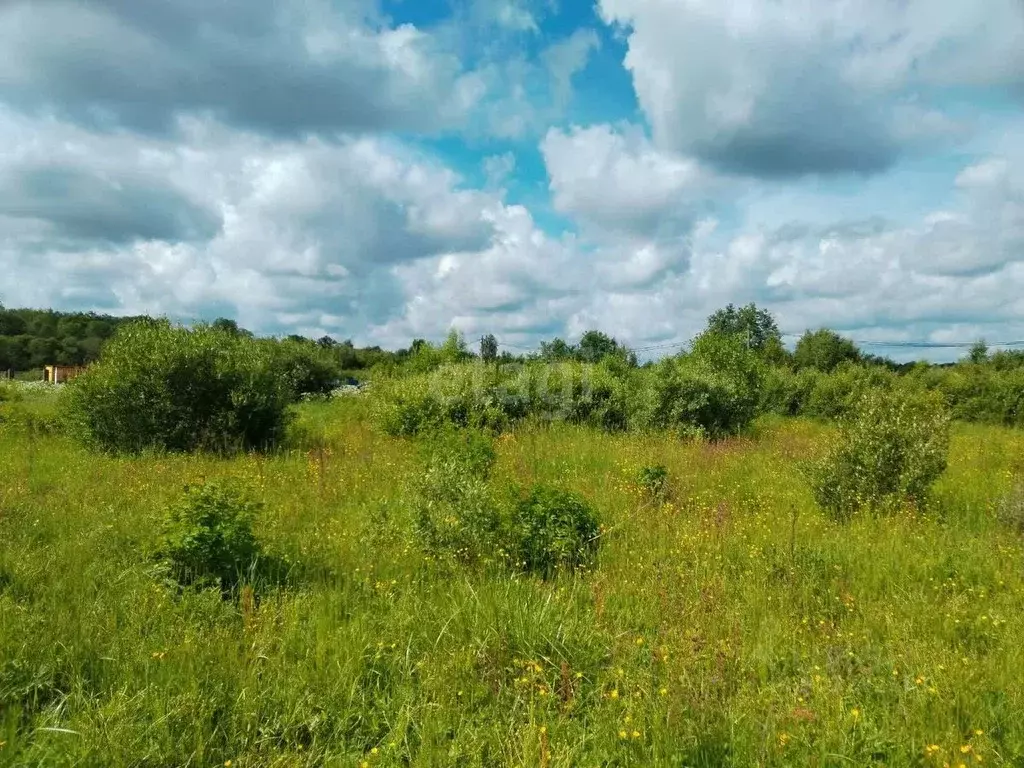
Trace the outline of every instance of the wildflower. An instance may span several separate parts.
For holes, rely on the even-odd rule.
[[[975,729],[977,730],[974,730],[974,735],[977,736],[982,736],[984,733],[984,731],[979,729]]]
[[[377,755],[379,751],[380,750],[376,747],[372,747],[370,751],[371,755]]]
[[[659,689],[659,695],[662,696],[666,696],[667,694],[667,688],[663,687]]]
[[[612,699],[618,699],[619,695],[618,689],[614,689],[610,692],[609,697]]]
[[[855,708],[853,709],[852,709],[850,714],[855,721],[860,719],[861,712],[859,708]]]
[[[971,745],[967,744],[969,745],[961,745],[960,750],[961,754],[965,754],[970,753],[972,749]]]
[[[625,739],[627,738],[627,734],[625,730],[620,730],[618,735],[620,739]]]
[[[779,745],[783,747],[787,745],[791,738],[788,733],[783,732],[779,734],[778,739]]]
[[[645,643],[643,637],[637,637],[635,641],[636,646],[641,646]]]
[[[225,768],[230,768],[231,764],[232,766],[232,762],[229,758],[229,760],[226,760],[224,763]]]

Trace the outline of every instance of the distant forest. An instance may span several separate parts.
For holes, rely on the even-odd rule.
[[[120,325],[150,318],[146,316],[118,317],[94,313],[62,312],[46,309],[6,309],[0,304],[0,372],[11,370],[18,372],[37,370],[47,365],[80,365],[89,363],[97,359],[104,343]],[[378,347],[355,348],[350,341],[339,342],[328,336],[315,341],[292,335],[293,340],[310,342],[333,350],[337,357],[337,364],[344,370],[361,370],[382,362],[401,359],[410,351],[389,352]],[[212,324],[240,333],[250,333],[238,327],[234,321],[221,318]]]

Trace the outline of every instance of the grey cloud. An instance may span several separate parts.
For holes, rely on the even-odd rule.
[[[156,239],[176,242],[209,239],[217,233],[221,221],[212,211],[189,200],[184,194],[155,179],[125,178],[109,178],[74,167],[50,165],[7,168],[0,168],[0,217],[35,220],[47,224],[51,235],[73,241],[80,247],[83,241],[122,244],[138,239]]]
[[[292,136],[309,131],[362,131],[405,128],[431,130],[457,123],[477,94],[471,77],[463,79],[459,60],[440,51],[429,36],[410,28],[375,30],[367,10],[355,2],[338,3],[256,0],[209,3],[192,0],[170,3],[153,0],[105,0],[98,2],[44,0],[9,4],[0,11],[0,97],[23,108],[61,114],[97,127],[123,125],[150,132],[172,129],[179,114],[211,114],[233,125]]]

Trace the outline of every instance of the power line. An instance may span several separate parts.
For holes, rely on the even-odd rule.
[[[977,340],[940,342],[923,340],[884,340],[850,339],[850,341],[859,347],[929,349],[968,349],[978,344]],[[626,348],[635,353],[646,352],[683,347],[689,345],[690,341],[680,341],[651,344]],[[985,345],[990,348],[999,347],[1011,348],[1024,347],[1024,340],[1009,340],[1005,341],[984,341]],[[542,351],[542,346],[534,347],[528,347],[512,343],[499,341],[497,346],[517,350],[523,352],[538,354]],[[783,333],[779,335],[785,338],[800,338],[804,334],[796,333]]]
[[[977,344],[979,340],[942,342],[917,340],[868,340],[848,339],[856,345],[862,346],[925,348],[943,349],[948,348],[970,348]],[[985,346],[992,347],[1000,346],[1009,347],[1024,346],[1024,340],[1012,340],[1008,341],[985,341]],[[804,334],[792,333],[782,333],[781,336],[786,337],[799,338]]]

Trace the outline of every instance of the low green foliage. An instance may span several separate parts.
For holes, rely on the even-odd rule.
[[[504,431],[527,418],[591,426],[609,431],[669,429],[684,435],[701,435],[716,438],[744,431],[756,414],[764,363],[736,336],[707,334],[696,341],[691,352],[659,363],[650,370],[637,370],[611,354],[595,365],[572,360],[547,363],[540,361],[509,365],[489,365],[478,362],[444,366],[430,373],[393,378],[377,382],[372,393],[376,420],[384,432],[393,435],[415,435],[449,425]]]
[[[507,519],[535,486],[565,489],[585,500],[605,526],[598,557],[584,572],[557,571],[547,580],[518,573],[510,556],[492,567],[442,566],[421,547],[406,488],[424,470],[412,440],[384,435],[370,424],[367,399],[350,397],[298,404],[299,418],[319,433],[317,449],[230,455],[151,453],[125,457],[88,452],[64,437],[0,429],[0,762],[14,766],[361,766],[660,766],[949,765],[1014,766],[1024,758],[1024,681],[1020,638],[1024,630],[1024,539],[999,521],[1000,508],[1024,477],[1024,432],[986,425],[954,423],[947,471],[934,484],[926,507],[839,521],[820,511],[796,467],[833,443],[835,425],[804,419],[759,420],[744,438],[707,443],[680,441],[671,433],[611,432],[579,425],[525,421],[493,441],[494,462],[481,457],[491,497]],[[263,504],[252,527],[265,553],[258,562],[257,600],[241,584],[237,600],[224,600],[216,588],[169,590],[154,580],[152,550],[162,535],[164,510],[181,500],[183,487],[205,484],[242,488]],[[654,508],[635,481],[638,466],[664,464],[673,495]],[[262,580],[267,554],[302,572],[302,582]],[[466,442],[487,439],[462,429]]]
[[[641,489],[649,496],[653,498],[659,498],[663,496],[667,487],[668,473],[667,468],[663,465],[649,465],[641,468],[637,474],[637,482]]]
[[[542,485],[534,486],[524,498],[509,498],[495,490],[488,481],[496,457],[492,442],[485,434],[474,430],[456,431],[450,428],[425,437],[428,456],[423,472],[413,484],[411,495],[417,536],[424,550],[433,558],[469,566],[506,565],[545,577],[590,565],[597,550],[598,525],[594,511],[582,498],[570,492]]]
[[[583,498],[572,492],[544,485],[535,485],[526,497],[515,505],[511,520],[515,547],[515,564],[525,571],[548,577],[560,572],[568,572],[592,566],[598,549],[599,524],[595,512]]]
[[[813,467],[813,492],[822,508],[839,517],[846,517],[863,509],[874,511],[890,511],[905,503],[921,504],[925,501],[930,488],[946,468],[949,443],[949,419],[939,395],[904,386],[887,391],[870,390],[862,396],[853,415],[842,427],[839,437],[830,452]]]
[[[273,350],[255,339],[206,326],[187,329],[156,321],[124,325],[107,345],[99,362],[64,387],[63,410],[72,434],[91,447],[108,452],[135,453],[148,449],[173,451],[255,449],[268,449],[282,438],[287,419],[287,406],[292,395],[287,381],[275,371]]]
[[[494,451],[483,435],[477,432],[467,432],[461,436],[449,429],[427,437],[428,457],[422,472],[412,484],[411,495],[417,537],[425,552],[433,558],[474,566],[502,561],[508,555],[508,529],[501,507],[487,482],[487,478],[494,461]]]
[[[341,378],[341,370],[338,357],[331,349],[318,345],[311,341],[286,340],[281,341],[273,340],[265,340],[260,343],[268,346],[271,359],[271,368],[275,375],[283,380],[293,399],[297,401],[305,397],[327,396],[336,387]]]
[[[172,577],[182,586],[219,586],[222,591],[229,592],[241,582],[252,580],[261,551],[261,547],[253,532],[253,524],[260,507],[236,491],[210,482],[189,488],[181,500],[169,507],[164,520],[159,554],[169,569]]]
[[[664,360],[655,365],[640,394],[643,401],[637,423],[647,429],[668,429],[685,436],[702,436],[717,438],[740,433],[747,428],[758,412],[761,382],[764,375],[764,364],[740,336],[708,332],[696,339],[690,352]]]

